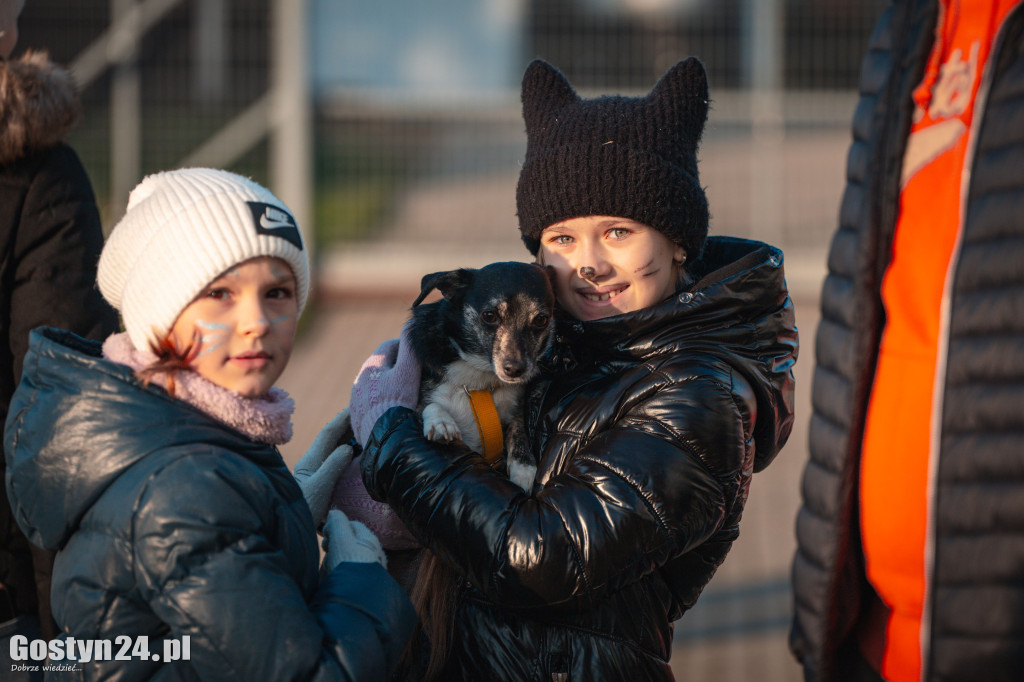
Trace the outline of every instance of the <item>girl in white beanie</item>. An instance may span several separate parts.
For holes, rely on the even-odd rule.
[[[85,677],[278,680],[309,679],[385,680],[411,632],[414,615],[404,592],[387,574],[379,541],[367,528],[336,510],[326,516],[326,497],[351,455],[347,412],[332,420],[291,476],[275,446],[291,438],[292,399],[273,386],[289,361],[298,318],[309,296],[309,263],[297,225],[286,207],[266,189],[245,178],[220,170],[187,169],[149,175],[131,194],[126,215],[113,230],[100,259],[97,282],[103,295],[121,314],[126,331],[100,345],[52,328],[33,331],[22,382],[12,401],[4,439],[11,504],[18,523],[34,543],[57,551],[52,596],[54,615],[66,634],[55,646],[71,663],[80,652],[74,640],[131,640],[131,654],[119,661],[100,653],[76,664]],[[319,581],[316,528],[322,524],[327,551]],[[61,659],[50,643],[49,660]]]

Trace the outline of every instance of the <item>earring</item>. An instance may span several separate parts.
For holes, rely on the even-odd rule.
[[[578,271],[581,278],[586,279],[592,278],[596,272],[595,268],[591,266],[581,266]]]
[[[673,259],[674,263],[681,266],[684,265],[687,259],[687,256],[684,252],[681,257],[681,259],[677,260]]]

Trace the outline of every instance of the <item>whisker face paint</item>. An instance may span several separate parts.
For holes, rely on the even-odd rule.
[[[640,275],[644,278],[652,277],[661,272],[661,267],[658,267],[653,270],[648,270],[656,263],[656,259],[652,258],[651,260],[641,267],[636,269],[633,274],[643,273]]]
[[[220,348],[224,345],[223,342],[207,347],[203,348],[196,356],[197,358],[205,356]]]
[[[206,330],[215,330],[210,333],[199,335],[198,339],[200,344],[199,351],[196,355],[197,358],[206,356],[223,346],[229,329],[228,325],[218,323],[214,323],[203,320],[195,320],[196,329]]]
[[[225,324],[210,322],[203,320],[196,320],[195,323],[197,326],[204,327],[210,329],[222,331],[226,332],[230,330],[230,325]]]

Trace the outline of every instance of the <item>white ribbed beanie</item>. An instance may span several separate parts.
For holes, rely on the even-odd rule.
[[[295,221],[284,204],[268,190],[246,178],[223,170],[191,168],[148,175],[130,194],[126,215],[119,221],[104,245],[98,267],[97,281],[102,295],[120,314],[135,348],[146,351],[166,337],[179,315],[211,281],[235,265],[259,256],[279,257],[290,265],[296,280],[299,312],[305,307],[309,289],[309,262]]]

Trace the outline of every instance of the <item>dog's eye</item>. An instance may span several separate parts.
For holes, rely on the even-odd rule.
[[[495,311],[491,310],[486,310],[481,313],[481,318],[484,323],[493,325],[499,323],[499,316]]]
[[[532,323],[533,327],[540,329],[544,328],[548,325],[549,321],[549,316],[545,314],[540,314],[533,319]]]

